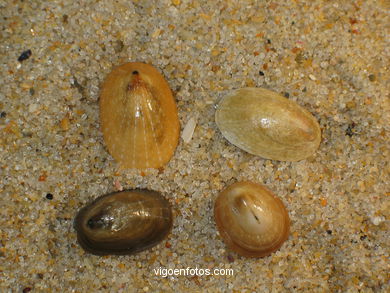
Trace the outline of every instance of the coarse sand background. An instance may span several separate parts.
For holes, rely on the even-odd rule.
[[[387,0],[329,1],[229,1],[151,0],[81,1],[22,1],[0,0],[0,83],[0,191],[1,197],[0,292],[340,292],[389,292],[389,114],[390,4]],[[152,63],[167,78],[176,99],[182,129],[191,117],[197,117],[197,125],[192,139],[187,145],[181,140],[173,158],[163,170],[120,170],[105,148],[99,125],[98,105],[100,85],[112,68],[129,61]],[[215,108],[219,100],[230,90],[246,86],[260,86],[279,92],[309,110],[319,121],[322,131],[322,143],[314,156],[299,162],[281,162],[268,160],[248,154],[227,142],[218,130],[214,121]],[[78,209],[100,195],[115,191],[121,185],[125,188],[146,188],[159,191],[173,204],[175,217],[173,230],[167,239],[153,249],[131,256],[95,256],[85,253],[76,242],[73,220]],[[267,185],[285,203],[291,218],[291,234],[280,250],[265,258],[255,259],[244,258],[227,249],[216,230],[212,208],[217,194],[228,185],[241,180],[249,180]],[[156,276],[153,270],[160,268],[232,268],[235,276]],[[31,56],[23,61],[17,60],[25,50],[31,50]]]

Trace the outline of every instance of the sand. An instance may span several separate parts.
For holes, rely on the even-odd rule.
[[[389,86],[389,1],[191,1],[187,0],[137,1],[80,1],[58,0],[54,1],[0,1],[0,53],[0,191],[1,197],[0,292],[326,292],[389,292],[389,127],[390,123]],[[176,99],[182,129],[191,118],[197,119],[194,134],[188,143],[180,142],[173,157],[163,170],[120,170],[106,149],[99,126],[99,88],[106,75],[116,66],[132,60],[153,64],[167,79]],[[228,91],[246,86],[263,87],[282,94],[310,111],[321,124],[322,140],[318,151],[308,159],[297,162],[282,162],[263,159],[244,152],[223,138],[214,121],[215,107]],[[124,189],[145,188],[161,192],[173,204],[175,217],[173,229],[168,238],[153,249],[129,256],[96,256],[85,253],[77,243],[73,220],[78,210],[96,197],[117,190],[121,185]],[[280,250],[267,257],[256,259],[241,257],[226,247],[218,233],[213,218],[213,205],[217,194],[231,183],[247,180],[263,184],[279,196],[288,209],[291,220],[291,234]],[[187,269],[233,269],[234,276],[158,276],[154,269]]]

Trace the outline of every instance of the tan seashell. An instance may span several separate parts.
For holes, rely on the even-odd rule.
[[[304,109],[293,101],[287,99],[276,93],[262,88],[242,88],[223,98],[215,114],[215,119],[218,127],[225,138],[233,144],[249,153],[269,159],[283,161],[298,161],[306,158],[312,155],[317,149],[320,143],[321,137],[321,131],[318,123],[311,113]]]
[[[179,123],[176,104],[168,84],[160,73],[151,65],[136,62],[125,64],[114,69],[107,77],[102,87],[100,99],[100,111],[101,127],[106,145],[110,153],[122,168],[158,168],[163,166],[171,159],[177,146],[179,137]]]
[[[290,220],[286,209],[282,201],[266,188],[262,185],[250,182],[239,182],[231,185],[219,194],[215,203],[214,210],[214,215],[216,224],[221,236],[227,245],[242,256],[253,257],[261,257],[266,256],[279,249],[289,235]]]

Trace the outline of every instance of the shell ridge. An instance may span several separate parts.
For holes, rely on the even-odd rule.
[[[145,115],[140,115],[142,116],[143,126],[144,133],[143,138],[144,136],[144,140],[145,148],[144,146],[145,153],[146,167],[149,167],[148,149],[146,146],[147,146],[146,135],[146,128]],[[145,108],[147,108],[146,106]]]
[[[133,146],[132,163],[133,168],[135,165],[136,146],[136,142],[137,134],[136,135],[137,123],[138,119],[135,117],[134,116],[135,120],[134,118],[135,121],[133,125]],[[137,103],[138,99],[137,98],[134,104],[134,113],[136,113],[137,109]]]
[[[152,132],[153,139],[155,143],[158,157],[160,165],[161,163],[162,165],[162,159],[159,147],[155,133],[155,130],[153,120],[153,115],[151,115],[151,111],[147,106],[146,109],[147,114],[148,112],[151,128],[151,134]]]

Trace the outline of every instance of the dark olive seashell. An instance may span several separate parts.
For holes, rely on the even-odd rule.
[[[88,205],[82,208],[78,213],[75,219],[75,228],[77,232],[78,241],[82,248],[90,253],[99,255],[116,254],[120,255],[133,254],[147,249],[156,245],[165,238],[170,231],[173,223],[171,207],[168,201],[159,193],[153,191],[137,189],[113,193],[101,196]]]

